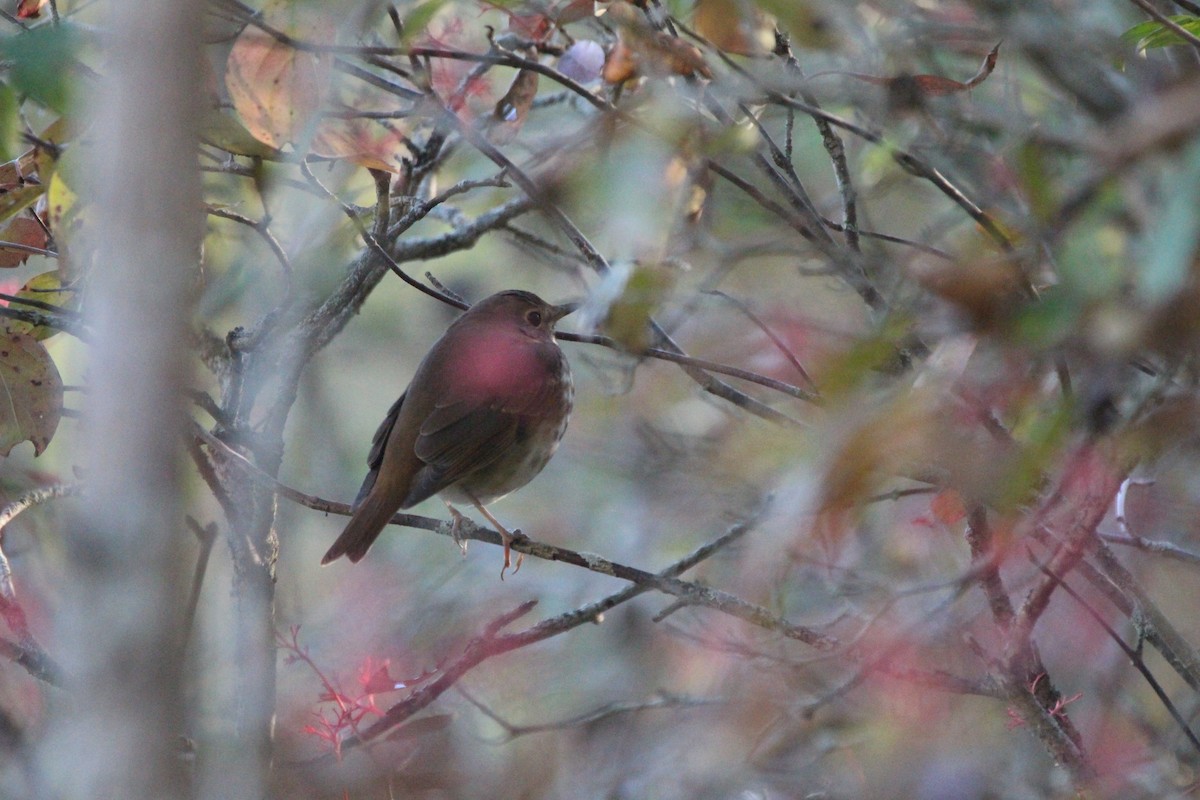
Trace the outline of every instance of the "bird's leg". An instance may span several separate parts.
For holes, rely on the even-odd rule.
[[[461,532],[462,524],[466,517],[453,506],[449,502],[443,501],[452,517],[451,535],[453,540],[459,547],[464,557],[467,552],[467,541],[461,538]]]
[[[503,564],[501,572],[501,580],[503,580],[505,572],[511,565],[510,551],[512,542],[515,538],[514,534],[508,531],[483,504],[472,498],[472,502],[476,508],[494,527],[501,536],[503,544]],[[516,565],[513,571],[514,575],[518,572],[523,562],[523,554],[518,553]]]

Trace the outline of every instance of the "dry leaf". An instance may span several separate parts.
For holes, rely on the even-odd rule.
[[[727,52],[745,55],[761,54],[769,49],[773,41],[773,26],[767,16],[755,5],[745,0],[697,0],[693,14],[693,28],[716,48]]]
[[[627,2],[615,2],[607,8],[606,17],[618,29],[618,41],[609,55],[603,71],[603,78],[610,83],[621,83],[644,74],[675,74],[687,77],[698,75],[711,79],[712,74],[700,50],[682,39],[652,28],[644,15]]]
[[[42,9],[46,6],[49,0],[20,0],[17,6],[16,15],[18,19],[38,18]]]
[[[394,123],[389,126],[359,116],[345,119],[327,118],[321,122],[310,146],[315,154],[332,158],[342,158],[365,168],[382,170],[396,174],[400,172],[401,160],[409,154],[404,131]]]
[[[48,239],[45,229],[35,220],[28,217],[20,217],[11,221],[5,229],[0,232],[0,241],[30,246],[44,249],[48,243]],[[28,252],[12,248],[7,248],[0,244],[0,268],[12,268],[23,264],[31,256]]]
[[[942,96],[972,89],[982,83],[993,71],[997,62],[1000,45],[999,42],[985,57],[976,75],[966,81],[962,82],[941,76],[926,74],[889,76],[876,76],[860,73],[824,73],[828,74],[844,74],[852,78],[887,88],[892,98],[891,104],[895,107],[908,107],[919,104],[921,97]]]
[[[235,108],[242,122],[254,137],[276,149],[300,141],[311,135],[315,120],[329,87],[331,62],[327,55],[304,52],[282,43],[269,34],[249,25],[237,38],[228,57],[226,72],[226,84]]]
[[[27,440],[33,443],[36,455],[42,454],[55,432],[61,415],[63,391],[62,381],[54,363],[43,345],[33,337],[25,333],[14,331],[5,326],[0,333],[0,401],[0,455],[7,456],[15,445]]]
[[[496,105],[494,111],[494,125],[490,132],[490,139],[499,144],[504,144],[512,140],[521,129],[536,96],[538,85],[538,74],[530,70],[521,69],[507,92]]]

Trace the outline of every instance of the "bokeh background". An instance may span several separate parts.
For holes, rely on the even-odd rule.
[[[206,225],[184,312],[189,338],[179,389],[190,417],[224,446],[184,427],[174,497],[197,524],[166,531],[180,557],[161,616],[191,637],[169,650],[182,672],[161,703],[178,711],[180,790],[198,796],[405,798],[973,798],[1186,796],[1196,785],[1198,510],[1195,374],[1200,106],[1200,11],[1191,2],[860,2],[725,0],[242,4],[223,0],[204,6],[197,125]],[[382,242],[411,277],[472,302],[507,287],[585,304],[559,330],[606,337],[606,344],[562,341],[576,378],[575,410],[562,447],[541,476],[491,510],[535,540],[655,573],[740,525],[749,531],[682,577],[765,609],[761,625],[651,590],[581,627],[478,663],[393,732],[364,745],[346,741],[434,684],[500,615],[537,601],[504,631],[520,630],[620,591],[627,583],[596,571],[534,557],[500,581],[500,548],[393,525],[360,564],[318,562],[346,520],[312,506],[354,498],[376,426],[457,310],[385,272],[346,211],[371,229],[379,181],[389,185],[393,220],[464,181],[496,182],[466,187]],[[61,1],[12,7],[4,43],[15,110],[11,153],[53,152],[30,181],[68,186],[4,217],[45,220],[48,250],[0,275],[9,294],[50,270],[71,287],[69,307],[90,315],[88,283],[106,280],[84,252],[98,197],[87,192],[89,84],[122,75],[105,44],[109,4]],[[67,586],[79,575],[71,524],[87,497],[38,504],[6,528],[3,543],[30,628],[57,659]],[[56,767],[37,751],[85,699],[0,661],[1,739],[13,797],[36,796]],[[67,388],[62,419],[44,455],[18,445],[0,470],[6,503],[37,487],[83,483],[80,425],[96,363],[88,343],[63,333],[44,343]],[[714,397],[676,364],[649,356],[651,317],[690,355],[775,380],[774,386],[724,376],[745,401]],[[475,239],[423,246],[524,197],[522,179],[579,229],[611,269],[600,275],[555,216],[530,207]],[[288,337],[331,306],[340,314],[315,353],[289,346]],[[244,404],[230,391],[233,343],[247,333],[248,395]],[[275,495],[226,453],[231,447],[311,502]],[[275,712],[269,754],[248,755],[268,727],[242,709],[264,703]],[[781,635],[781,619],[837,640],[828,650]],[[248,674],[255,648],[274,657],[273,681]],[[546,67],[534,93],[515,91],[531,63]],[[191,531],[211,524],[217,537],[209,554]],[[444,519],[434,499],[411,511]],[[198,585],[194,627],[184,611]]]

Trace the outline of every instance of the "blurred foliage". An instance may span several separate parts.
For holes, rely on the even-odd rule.
[[[538,600],[510,631],[616,593],[625,584],[600,573],[533,558],[501,584],[498,551],[476,543],[464,558],[447,538],[396,527],[357,565],[316,566],[342,523],[280,496],[269,504],[280,550],[273,627],[281,633],[275,790],[280,797],[463,797],[848,798],[1165,797],[1187,792],[1200,765],[1200,747],[1185,730],[1200,709],[1196,609],[1200,555],[1196,351],[1200,338],[1200,89],[1195,44],[1131,4],[776,0],[449,0],[355,5],[276,0],[253,8],[221,0],[210,4],[199,150],[208,227],[195,272],[195,419],[290,487],[347,502],[361,479],[374,428],[455,312],[375,263],[365,232],[414,280],[476,300],[503,288],[530,288],[553,302],[584,299],[583,312],[559,327],[609,341],[563,343],[577,375],[576,411],[560,452],[539,478],[493,511],[534,539],[655,572],[742,522],[753,530],[682,576],[839,640],[828,654],[713,609],[650,592],[605,613],[602,620],[477,664],[394,737],[343,749],[346,738],[429,687],[497,615]],[[91,84],[111,56],[94,43],[105,3],[30,4],[0,37],[0,257],[6,349],[0,347],[0,487],[8,494],[73,478],[74,407],[62,400],[86,349],[88,208],[126,187],[90,188],[80,170]],[[231,549],[216,548],[200,596],[188,732],[203,756],[233,741],[236,525],[197,474],[193,516],[229,528]],[[38,628],[54,617],[55,516],[13,524],[3,541]],[[268,347],[335,317],[282,401],[267,402],[264,387],[288,382],[291,352]],[[732,388],[721,395],[661,356],[667,337]],[[43,691],[17,664],[2,663],[0,708],[17,708],[3,696]],[[529,194],[535,203],[468,236],[472,223]],[[253,356],[278,370],[235,384]],[[1115,633],[1148,668],[1161,694],[1131,664]],[[41,710],[20,707],[31,734]],[[1198,35],[1193,15],[1170,20]],[[436,500],[414,511],[444,516]]]

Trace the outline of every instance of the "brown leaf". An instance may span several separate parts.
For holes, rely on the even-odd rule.
[[[1024,296],[1026,279],[1017,263],[1008,258],[971,259],[953,263],[942,262],[931,258],[922,258],[914,261],[909,267],[908,272],[923,288],[954,306],[977,329],[988,329],[1012,317],[1021,307]]]
[[[34,445],[35,455],[42,454],[55,432],[62,412],[63,385],[57,368],[43,345],[30,335],[13,331],[5,325],[0,334],[0,409],[0,455],[7,456],[16,444],[28,440]]]
[[[676,74],[688,77],[699,75],[711,79],[713,75],[706,62],[701,51],[695,46],[679,38],[660,31],[655,37],[655,41],[664,55],[670,71]]]
[[[2,242],[6,242],[25,245],[45,249],[48,239],[45,230],[37,221],[27,217],[20,217],[10,222],[7,227],[0,231],[0,268],[12,268],[23,264],[29,258],[30,253],[16,249],[3,247]]]
[[[877,76],[860,73],[840,73],[861,81],[885,87],[895,96],[917,99],[921,96],[942,96],[972,89],[982,83],[993,72],[998,59],[999,42],[985,57],[977,74],[967,81],[963,82],[941,76],[927,74],[888,76]],[[911,105],[911,102],[893,102],[893,105]]]
[[[697,0],[693,14],[693,28],[718,49],[735,54],[754,55],[764,52],[772,38],[772,29],[766,17],[758,7],[744,0]]]
[[[494,123],[490,136],[497,144],[503,144],[512,140],[521,129],[536,96],[538,85],[538,73],[522,68],[518,73],[508,91],[497,103],[494,110]]]
[[[563,25],[594,17],[596,12],[594,0],[568,0],[556,10],[556,21],[558,25]]]
[[[331,63],[327,55],[304,52],[282,43],[258,28],[249,25],[237,38],[228,57],[225,79],[234,107],[246,128],[259,140],[275,148],[301,141],[310,133],[329,86]]]
[[[554,24],[548,16],[542,13],[524,14],[512,13],[509,18],[509,29],[523,37],[535,41],[542,41],[554,30]]]
[[[642,12],[625,2],[614,2],[607,8],[606,17],[618,30],[618,41],[605,64],[603,76],[608,83],[620,83],[644,74],[676,74],[688,77],[696,75],[711,78],[712,74],[700,50],[682,39],[652,28]]]
[[[602,73],[603,80],[611,84],[619,84],[637,77],[638,73],[636,57],[631,49],[626,45],[622,39],[619,39],[608,55]]]

